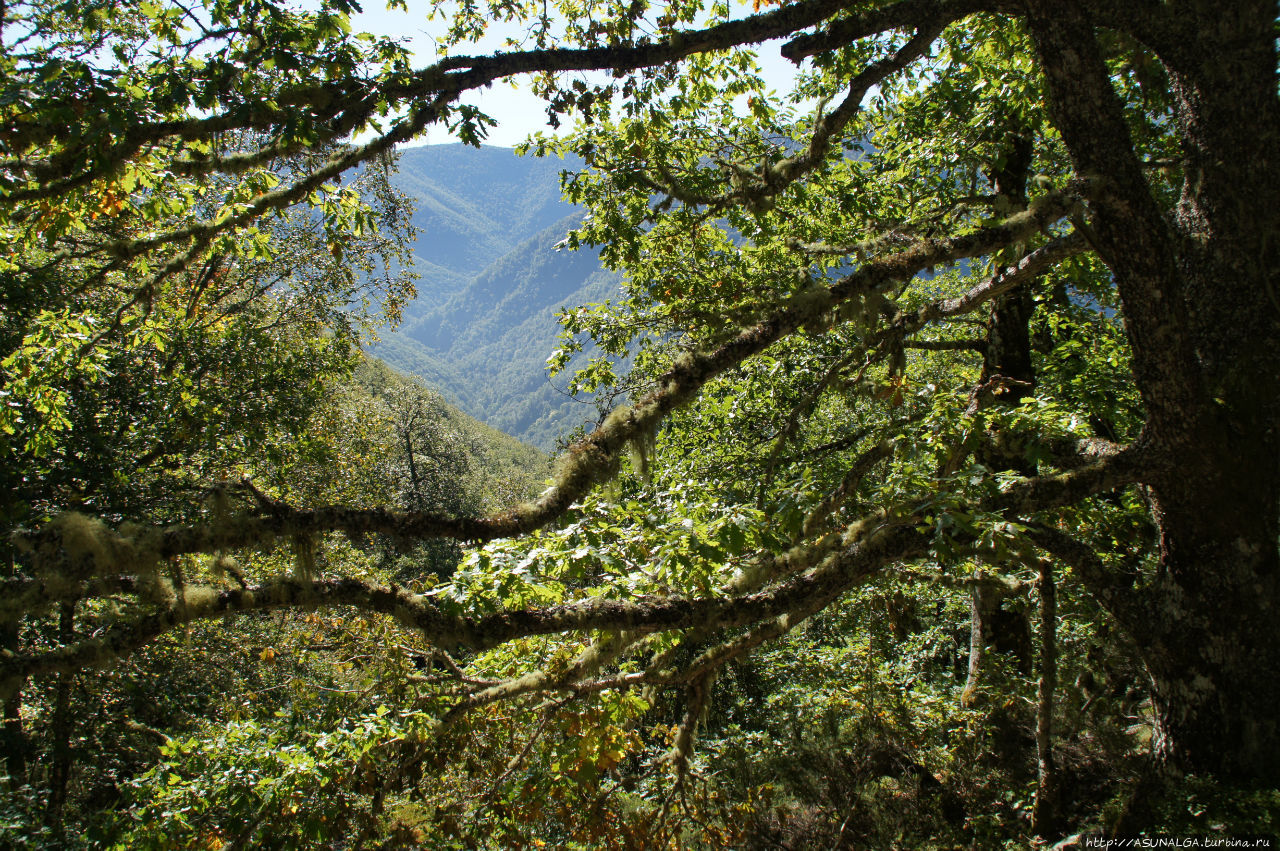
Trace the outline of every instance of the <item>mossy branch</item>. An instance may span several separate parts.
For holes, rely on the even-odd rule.
[[[626,642],[654,631],[738,628],[777,618],[776,627],[764,626],[761,641],[775,628],[783,629],[823,608],[855,584],[870,578],[886,566],[926,555],[932,536],[904,504],[899,511],[881,510],[850,526],[843,536],[827,535],[812,550],[801,548],[778,559],[780,563],[799,571],[762,590],[693,599],[678,596],[621,601],[596,598],[540,609],[509,610],[471,617],[445,613],[428,598],[395,586],[383,586],[348,578],[309,581],[282,578],[246,588],[225,589],[191,584],[171,591],[168,600],[155,600],[158,611],[135,620],[119,622],[89,640],[34,654],[0,653],[0,680],[11,683],[32,676],[110,664],[178,626],[238,612],[345,605],[391,616],[403,626],[420,632],[428,641],[447,650],[457,647],[488,649],[516,638],[588,630],[609,630],[626,634]],[[980,504],[979,511],[1025,515],[1066,505],[1136,480],[1141,454],[1127,449],[1081,469],[1014,482],[1001,493]],[[727,588],[757,586],[759,576],[732,579]],[[581,674],[588,674],[599,666],[584,653]],[[590,653],[612,653],[603,645]]]
[[[489,517],[457,517],[430,512],[398,512],[383,508],[364,509],[341,506],[301,509],[274,502],[216,522],[162,527],[122,527],[117,532],[95,527],[92,546],[78,548],[100,565],[115,565],[121,558],[106,551],[131,553],[135,565],[152,564],[180,555],[199,553],[214,555],[230,549],[261,546],[274,540],[338,531],[354,537],[379,533],[403,540],[442,538],[479,542],[523,535],[557,520],[595,487],[616,475],[621,458],[631,444],[654,432],[667,415],[696,398],[706,383],[764,350],[840,304],[909,279],[924,269],[990,253],[1048,228],[1079,203],[1072,190],[1039,198],[1031,208],[988,227],[950,238],[922,239],[899,252],[870,261],[829,287],[811,287],[713,350],[685,354],[657,381],[656,388],[636,403],[613,411],[598,428],[575,444],[558,460],[553,483],[538,499]],[[15,541],[29,549],[55,551],[66,546],[62,524],[55,522],[34,531],[17,533]],[[140,572],[122,569],[103,572]]]

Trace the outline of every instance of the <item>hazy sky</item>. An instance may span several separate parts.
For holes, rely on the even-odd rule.
[[[545,103],[530,93],[522,82],[517,79],[517,87],[507,83],[497,83],[492,88],[473,93],[463,101],[475,104],[501,123],[490,131],[486,144],[508,147],[514,146],[532,132],[552,132],[546,123]],[[409,1],[410,12],[383,9],[383,0],[369,0],[365,7],[366,11],[352,18],[354,30],[407,38],[421,65],[428,64],[435,56],[434,37],[442,35],[446,28],[445,21],[427,21],[427,3]],[[777,88],[784,88],[794,76],[794,66],[779,55],[779,41],[760,47],[760,61],[768,80]],[[500,49],[508,36],[518,35],[519,31],[512,27],[495,25],[486,40],[468,51],[474,53],[491,52]],[[443,126],[435,126],[413,144],[435,144],[455,141]],[[749,6],[738,4],[741,14],[749,14]]]

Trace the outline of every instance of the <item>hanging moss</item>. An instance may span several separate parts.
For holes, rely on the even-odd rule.
[[[300,581],[309,582],[316,576],[317,545],[315,536],[302,533],[294,535],[292,541],[294,553],[294,577]]]
[[[651,460],[656,450],[656,430],[646,430],[633,436],[628,442],[628,451],[633,468],[647,484],[651,481]]]
[[[144,574],[139,574],[136,587],[140,598],[167,608],[175,604],[177,600],[172,580],[168,577],[161,576],[157,570]]]
[[[201,609],[213,607],[217,604],[221,595],[221,589],[204,585],[192,585],[183,587],[182,605],[189,609]]]
[[[61,553],[51,552],[52,547],[46,547],[42,555],[46,567],[61,562],[61,568],[67,575],[86,576],[96,573],[100,575],[121,572],[124,565],[131,561],[134,554],[131,542],[120,536],[99,519],[74,512],[64,512],[50,521],[48,528],[53,531]]]
[[[241,564],[237,559],[224,553],[220,553],[210,560],[209,571],[214,578],[225,582],[230,576],[241,588],[247,587],[247,583],[244,577]]]

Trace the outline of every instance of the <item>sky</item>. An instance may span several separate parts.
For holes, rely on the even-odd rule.
[[[491,129],[485,144],[512,148],[533,132],[554,133],[547,123],[545,103],[528,91],[527,81],[517,78],[513,83],[499,83],[490,88],[471,93],[463,102],[475,105],[499,121],[499,125]],[[382,0],[369,0],[363,12],[352,17],[353,30],[407,39],[421,67],[435,59],[435,37],[443,35],[447,23],[441,20],[428,20],[429,3],[409,1],[409,11],[385,9]],[[759,46],[760,62],[767,82],[779,90],[785,90],[795,76],[795,66],[780,56],[780,42]],[[496,24],[484,41],[468,51],[474,53],[492,52],[501,48],[506,37],[519,34],[519,29]],[[435,126],[411,145],[451,143],[458,141],[442,126]],[[750,14],[750,6],[735,1],[739,15]],[[567,132],[570,128],[566,122],[559,132]]]

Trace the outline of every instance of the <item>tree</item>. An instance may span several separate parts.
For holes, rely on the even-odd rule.
[[[329,393],[357,364],[359,341],[413,290],[407,272],[396,269],[404,208],[386,184],[386,171],[375,164],[350,181],[346,211],[360,221],[377,222],[396,239],[371,227],[344,235],[345,256],[331,250],[331,237],[318,217],[297,208],[260,221],[244,242],[205,254],[190,267],[178,268],[141,298],[128,275],[94,268],[78,254],[81,247],[150,225],[165,227],[206,212],[198,192],[157,204],[142,190],[135,199],[150,210],[138,216],[114,195],[86,211],[43,209],[74,234],[63,241],[72,256],[61,255],[56,238],[27,243],[16,237],[0,280],[7,309],[0,327],[7,401],[0,419],[0,445],[6,458],[0,512],[6,530],[76,508],[116,523],[131,516],[178,521],[202,510],[193,496],[214,481],[253,472],[268,491],[281,484],[274,474],[287,467],[297,489],[299,458],[323,441],[299,439],[329,402]],[[84,737],[113,751],[112,758],[92,761],[99,778],[123,775],[136,752],[154,745],[143,718],[114,718],[85,735],[85,719],[136,695],[135,669],[119,677],[97,677],[70,671],[5,695],[7,769],[18,786],[24,777],[48,792],[43,820],[59,832],[84,760],[71,742]],[[95,601],[80,606],[63,599],[45,619],[49,604],[7,599],[1,618],[5,651],[89,633],[112,608],[97,588]],[[6,540],[6,592],[23,586],[33,565],[14,556]],[[282,175],[306,166],[297,157],[271,164]],[[47,723],[23,725],[32,710]],[[225,145],[249,143],[229,136]],[[358,303],[373,295],[379,304]]]
[[[393,42],[348,35],[345,3],[325,3],[317,13],[209,1],[188,18],[181,7],[5,7],[4,203],[9,275],[30,287],[54,264],[73,262],[91,294],[113,287],[127,295],[108,336],[147,316],[156,293],[218,253],[248,250],[258,219],[311,197],[333,228],[358,226],[332,187],[339,175],[443,120],[477,143],[490,119],[457,102],[462,92],[517,74],[539,74],[552,116],[576,112],[595,124],[573,143],[593,169],[567,185],[594,213],[574,241],[603,243],[605,259],[631,275],[622,315],[571,313],[568,329],[593,331],[606,350],[620,351],[641,334],[643,388],[565,453],[552,486],[534,501],[486,518],[355,506],[306,507],[271,498],[245,483],[216,489],[235,510],[182,525],[107,526],[65,515],[17,535],[36,571],[10,582],[21,608],[83,600],[178,558],[335,532],[485,542],[583,520],[582,499],[616,474],[629,450],[648,468],[654,434],[673,416],[723,422],[714,447],[679,426],[659,434],[658,452],[685,452],[665,469],[741,471],[686,512],[696,535],[642,525],[642,509],[619,509],[638,537],[609,530],[604,540],[638,548],[627,572],[594,568],[590,552],[532,576],[512,560],[482,555],[476,569],[506,578],[496,599],[466,570],[447,596],[339,577],[276,577],[250,587],[154,596],[98,638],[10,655],[0,665],[8,683],[129,653],[179,625],[237,610],[342,604],[390,614],[443,650],[491,648],[529,635],[591,634],[580,654],[469,689],[440,705],[440,724],[496,701],[544,691],[586,694],[641,685],[685,689],[689,705],[673,745],[679,763],[688,755],[713,672],[881,576],[978,558],[998,571],[1047,555],[1069,571],[1132,637],[1150,676],[1163,764],[1275,783],[1280,742],[1280,629],[1270,611],[1280,598],[1280,356],[1276,352],[1280,126],[1276,98],[1275,3],[930,0],[858,4],[801,0],[730,21],[728,7],[560,4],[558,19],[532,5],[453,10],[451,47],[483,31],[487,14],[529,21],[535,48],[475,57],[454,54],[416,70]],[[772,39],[807,70],[796,87],[807,116],[771,101],[739,47]],[[366,131],[372,140],[334,147],[280,184],[266,163]],[[697,519],[727,496],[754,496],[765,525]],[[666,576],[644,568],[660,541],[685,542]],[[102,234],[83,228],[101,210],[129,210],[120,227]],[[153,207],[194,208],[197,197],[210,213],[169,224]],[[5,382],[34,398],[43,390],[8,360]],[[259,133],[253,146],[228,148],[219,141],[232,129]],[[611,380],[602,361],[579,384]],[[607,84],[565,75],[611,70]],[[29,321],[21,337],[38,350],[39,329]],[[69,355],[75,364],[93,363],[89,344]]]

